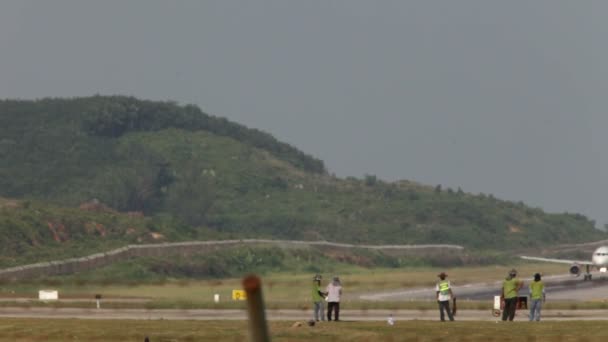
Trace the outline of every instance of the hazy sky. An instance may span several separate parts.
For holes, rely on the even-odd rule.
[[[1,0],[0,5],[0,98],[72,97],[98,94],[125,94],[144,98],[197,104],[207,112],[263,130],[325,161],[329,171],[343,177],[373,174],[385,180],[407,179],[477,193],[490,193],[502,199],[517,200],[554,212],[582,212],[602,224],[608,221],[608,157],[604,149],[608,146],[608,19],[608,1],[456,0],[383,1],[379,0],[173,1],[132,0],[108,1],[47,1]]]

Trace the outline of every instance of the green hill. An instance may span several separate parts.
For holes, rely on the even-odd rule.
[[[404,181],[389,183],[373,177],[340,179],[328,174],[322,162],[267,134],[202,112],[196,106],[182,106],[169,102],[153,102],[118,96],[96,96],[85,98],[28,101],[0,100],[0,197],[26,200],[27,206],[0,208],[0,236],[3,246],[10,246],[4,256],[11,258],[49,248],[80,248],[88,251],[138,242],[137,238],[157,231],[168,241],[225,237],[252,237],[338,241],[342,242],[407,244],[420,243],[453,243],[476,249],[506,249],[605,239],[607,234],[594,229],[594,222],[579,214],[550,214],[523,204],[499,200],[490,195],[477,195]],[[75,208],[96,199],[106,212],[86,211]],[[49,221],[65,228],[67,238],[57,240],[49,226]],[[118,233],[102,235],[89,225],[100,221],[107,229]],[[45,213],[50,219],[38,217],[36,211]],[[126,234],[133,227],[138,234]]]

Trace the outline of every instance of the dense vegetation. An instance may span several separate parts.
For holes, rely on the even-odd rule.
[[[202,112],[195,106],[181,106],[168,102],[143,101],[128,97],[96,97],[29,101],[0,100],[0,196],[23,200],[16,206],[0,205],[0,240],[5,249],[5,260],[35,255],[42,256],[66,249],[96,251],[106,247],[141,242],[152,233],[163,242],[214,237],[261,237],[367,243],[453,243],[476,249],[505,249],[605,239],[605,233],[594,229],[594,222],[579,214],[550,214],[523,204],[499,200],[490,195],[470,194],[457,190],[426,186],[407,181],[387,183],[370,174],[361,179],[340,179],[327,174],[322,162],[267,134]],[[96,211],[85,211],[75,208],[94,199],[99,200]],[[58,239],[48,225],[64,227],[70,234]],[[102,235],[90,222],[102,224],[109,233]]]
[[[170,258],[158,257],[136,258],[116,263],[109,266],[68,277],[44,277],[43,280],[60,278],[66,281],[99,283],[108,282],[117,283],[152,282],[165,281],[169,279],[193,279],[238,278],[250,273],[262,274],[288,272],[311,274],[324,273],[340,273],[345,270],[352,269],[388,268],[395,269],[406,267],[455,267],[465,265],[509,264],[515,261],[512,257],[502,254],[462,253],[430,251],[425,252],[391,253],[363,249],[332,251],[331,249],[314,247],[286,248],[274,246],[234,246],[198,255],[176,256]]]

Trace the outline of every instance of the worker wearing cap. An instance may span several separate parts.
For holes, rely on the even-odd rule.
[[[437,275],[441,279],[436,285],[436,298],[439,305],[440,317],[440,321],[445,321],[444,309],[447,313],[448,317],[450,321],[454,321],[453,313],[450,308],[450,301],[453,295],[449,280],[446,280],[447,274],[443,272]]]
[[[515,314],[518,297],[518,292],[523,286],[523,282],[516,278],[518,272],[513,268],[508,274],[507,278],[503,281],[502,292],[502,296],[505,302],[502,316],[502,320],[505,321],[508,319],[509,321],[513,321]]]
[[[313,278],[312,295],[312,299],[314,307],[314,318],[318,323],[319,319],[325,321],[324,308],[324,297],[327,295],[321,291],[320,287],[322,276],[318,274]]]
[[[540,273],[536,273],[534,276],[534,281],[531,282],[529,286],[531,305],[529,319],[531,321],[540,321],[541,310],[542,304],[545,300],[545,287],[543,282],[542,282]]]

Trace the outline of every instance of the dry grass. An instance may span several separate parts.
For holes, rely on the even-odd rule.
[[[272,341],[443,341],[598,341],[608,339],[608,332],[602,322],[575,322],[571,321],[531,323],[527,322],[496,323],[492,322],[452,322],[448,323],[417,321],[398,322],[393,326],[388,326],[383,322],[351,322],[327,323],[311,327],[304,325],[300,327],[292,327],[293,322],[269,322]],[[49,341],[135,341],[142,342],[147,335],[151,342],[166,341],[246,341],[248,337],[247,323],[243,321],[130,321],[78,320],[0,319],[0,341],[17,341],[26,342]]]
[[[0,197],[0,208],[16,208],[20,206],[20,201]]]

